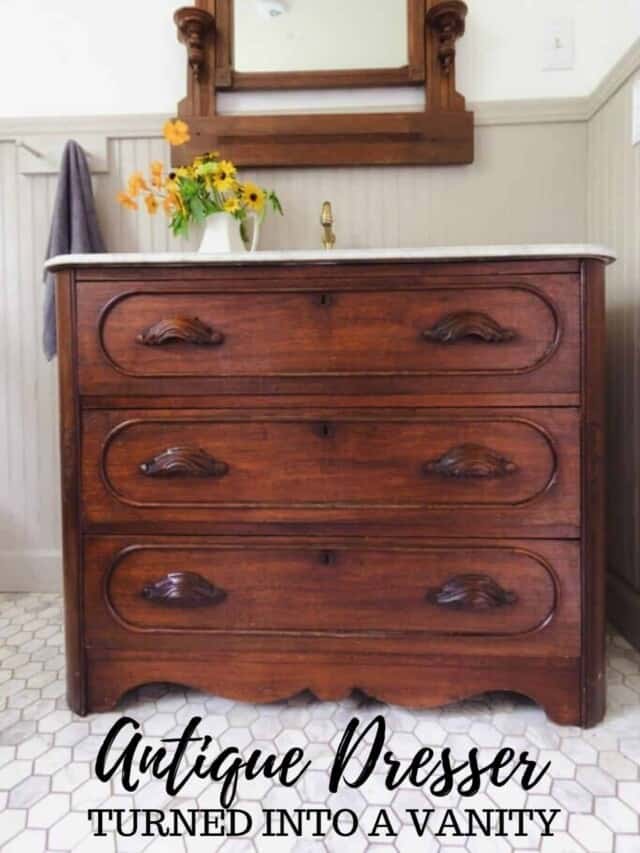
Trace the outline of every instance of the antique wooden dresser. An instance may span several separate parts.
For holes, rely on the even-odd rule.
[[[604,714],[603,469],[604,268],[611,255],[597,246],[396,252],[269,253],[213,259],[195,255],[62,257],[49,264],[57,271],[68,691],[70,706],[80,714],[111,708],[126,691],[150,681],[174,682],[241,699],[268,702],[309,688],[319,699],[338,699],[356,688],[381,699],[410,706],[432,706],[493,689],[528,694],[557,722],[593,726]]]

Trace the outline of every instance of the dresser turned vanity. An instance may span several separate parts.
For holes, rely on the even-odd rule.
[[[271,702],[309,688],[320,699],[341,699],[356,687],[382,700],[417,707],[436,706],[495,689],[531,696],[557,723],[593,726],[604,714],[604,272],[612,254],[598,246],[540,246],[331,253],[265,252],[242,256],[130,255],[59,257],[48,265],[57,272],[68,702],[79,715],[112,708],[124,693],[149,681],[173,682],[243,700]]]

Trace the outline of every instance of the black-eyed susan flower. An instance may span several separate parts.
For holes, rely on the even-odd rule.
[[[242,203],[238,197],[234,195],[226,199],[223,204],[224,211],[232,215],[237,213],[241,211],[242,207]]]
[[[266,195],[264,190],[252,182],[247,182],[241,186],[241,197],[243,202],[248,209],[254,212],[260,213],[264,210]]]
[[[236,174],[237,174],[235,165],[230,161],[223,160],[217,163],[217,167],[213,173],[213,182],[216,189],[220,192],[224,192],[232,190],[237,186]]]

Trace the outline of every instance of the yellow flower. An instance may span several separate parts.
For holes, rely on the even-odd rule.
[[[237,185],[236,176],[236,168],[232,162],[228,161],[221,161],[217,166],[213,177],[214,185],[219,192],[223,192],[234,189]]]
[[[120,192],[117,197],[118,201],[122,206],[131,210],[139,210],[138,205],[130,195],[126,192]]]
[[[150,168],[151,174],[151,182],[152,186],[158,188],[162,187],[163,183],[164,166],[162,162],[158,161],[153,161]]]
[[[159,206],[157,198],[153,194],[149,193],[150,194],[146,195],[144,200],[147,210],[150,215],[156,215]]]
[[[191,178],[194,176],[194,171],[193,167],[178,167],[176,170],[176,177]]]
[[[263,211],[265,203],[266,195],[264,190],[251,182],[248,182],[241,186],[241,194],[244,204],[250,209],[259,213]]]
[[[140,192],[147,190],[148,186],[141,172],[136,172],[129,177],[128,186],[128,194],[134,198],[140,194]]]
[[[188,125],[179,118],[174,121],[170,120],[165,123],[163,130],[164,138],[173,146],[179,146],[189,142],[191,138]]]
[[[225,211],[231,214],[238,212],[241,208],[241,204],[240,199],[236,196],[232,196],[225,200],[223,206]]]

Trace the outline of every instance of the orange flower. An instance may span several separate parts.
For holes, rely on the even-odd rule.
[[[117,197],[118,201],[122,206],[131,210],[138,210],[138,204],[134,200],[128,193],[124,192],[120,192]]]
[[[164,166],[162,162],[158,161],[153,161],[150,168],[151,174],[151,182],[152,186],[158,188],[162,187],[163,181]]]
[[[180,146],[191,140],[188,124],[178,118],[174,121],[170,120],[165,123],[163,131],[164,138],[173,146]]]
[[[178,196],[175,193],[171,192],[165,198],[163,202],[163,209],[166,214],[171,215],[177,211],[180,207],[180,204]]]
[[[129,195],[135,198],[140,194],[140,192],[148,190],[148,186],[146,181],[141,172],[136,172],[129,177],[128,186],[128,191]]]
[[[154,215],[157,213],[159,205],[157,198],[151,193],[146,195],[144,200],[147,211],[149,214]]]

